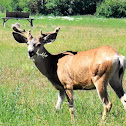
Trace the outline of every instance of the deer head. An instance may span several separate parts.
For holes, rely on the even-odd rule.
[[[43,44],[46,44],[54,42],[57,36],[58,31],[59,33],[60,28],[58,27],[56,28],[54,32],[50,32],[43,34],[41,30],[40,33],[40,35],[39,36],[35,38],[31,35],[31,31],[29,29],[27,33],[25,30],[20,29],[20,25],[18,24],[13,24],[12,27],[15,32],[12,32],[14,38],[17,42],[22,43],[26,43],[28,47],[28,54],[31,59],[34,55],[36,55],[39,49],[45,45]]]

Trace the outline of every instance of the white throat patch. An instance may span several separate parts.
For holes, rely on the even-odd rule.
[[[45,53],[47,52],[44,52],[40,53],[42,54],[38,53],[38,51],[36,52],[37,56],[41,56],[43,59],[47,57],[49,56]]]

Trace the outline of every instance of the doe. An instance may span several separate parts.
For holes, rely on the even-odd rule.
[[[31,59],[32,59],[36,66],[42,74],[46,76],[49,80],[55,87],[59,91],[58,100],[55,108],[59,110],[63,101],[66,95],[69,103],[69,108],[72,121],[74,121],[74,101],[73,94],[74,96],[73,90],[87,90],[96,89],[99,96],[103,104],[104,108],[103,112],[102,119],[104,122],[107,112],[109,112],[112,106],[112,104],[109,98],[107,91],[107,87],[108,83],[109,83],[121,101],[126,111],[126,94],[123,89],[122,85],[122,81],[124,73],[126,66],[126,61],[124,56],[123,56],[117,51],[113,48],[109,46],[104,46],[90,50],[86,51],[78,52],[67,51],[62,53],[56,54],[50,54],[44,47],[45,44],[53,42],[55,40],[60,29],[59,27],[54,30],[56,31],[52,32],[43,34],[41,30],[39,37],[33,38],[30,31],[30,29],[27,33],[25,30],[21,30],[19,25],[14,24],[12,28],[15,32],[12,33],[16,41],[20,43],[26,43],[28,46],[28,54]]]

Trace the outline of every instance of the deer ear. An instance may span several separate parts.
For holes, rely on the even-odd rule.
[[[48,43],[46,44],[54,42],[57,36],[57,33],[51,33],[53,34],[48,34],[48,35],[44,37],[45,43]]]
[[[17,42],[22,43],[27,43],[28,42],[27,38],[20,34],[15,32],[12,32],[14,38]]]

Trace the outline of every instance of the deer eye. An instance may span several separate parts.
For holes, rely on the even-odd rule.
[[[39,47],[42,45],[40,43],[36,45]]]
[[[33,47],[37,46],[35,45],[37,44],[33,44]]]

